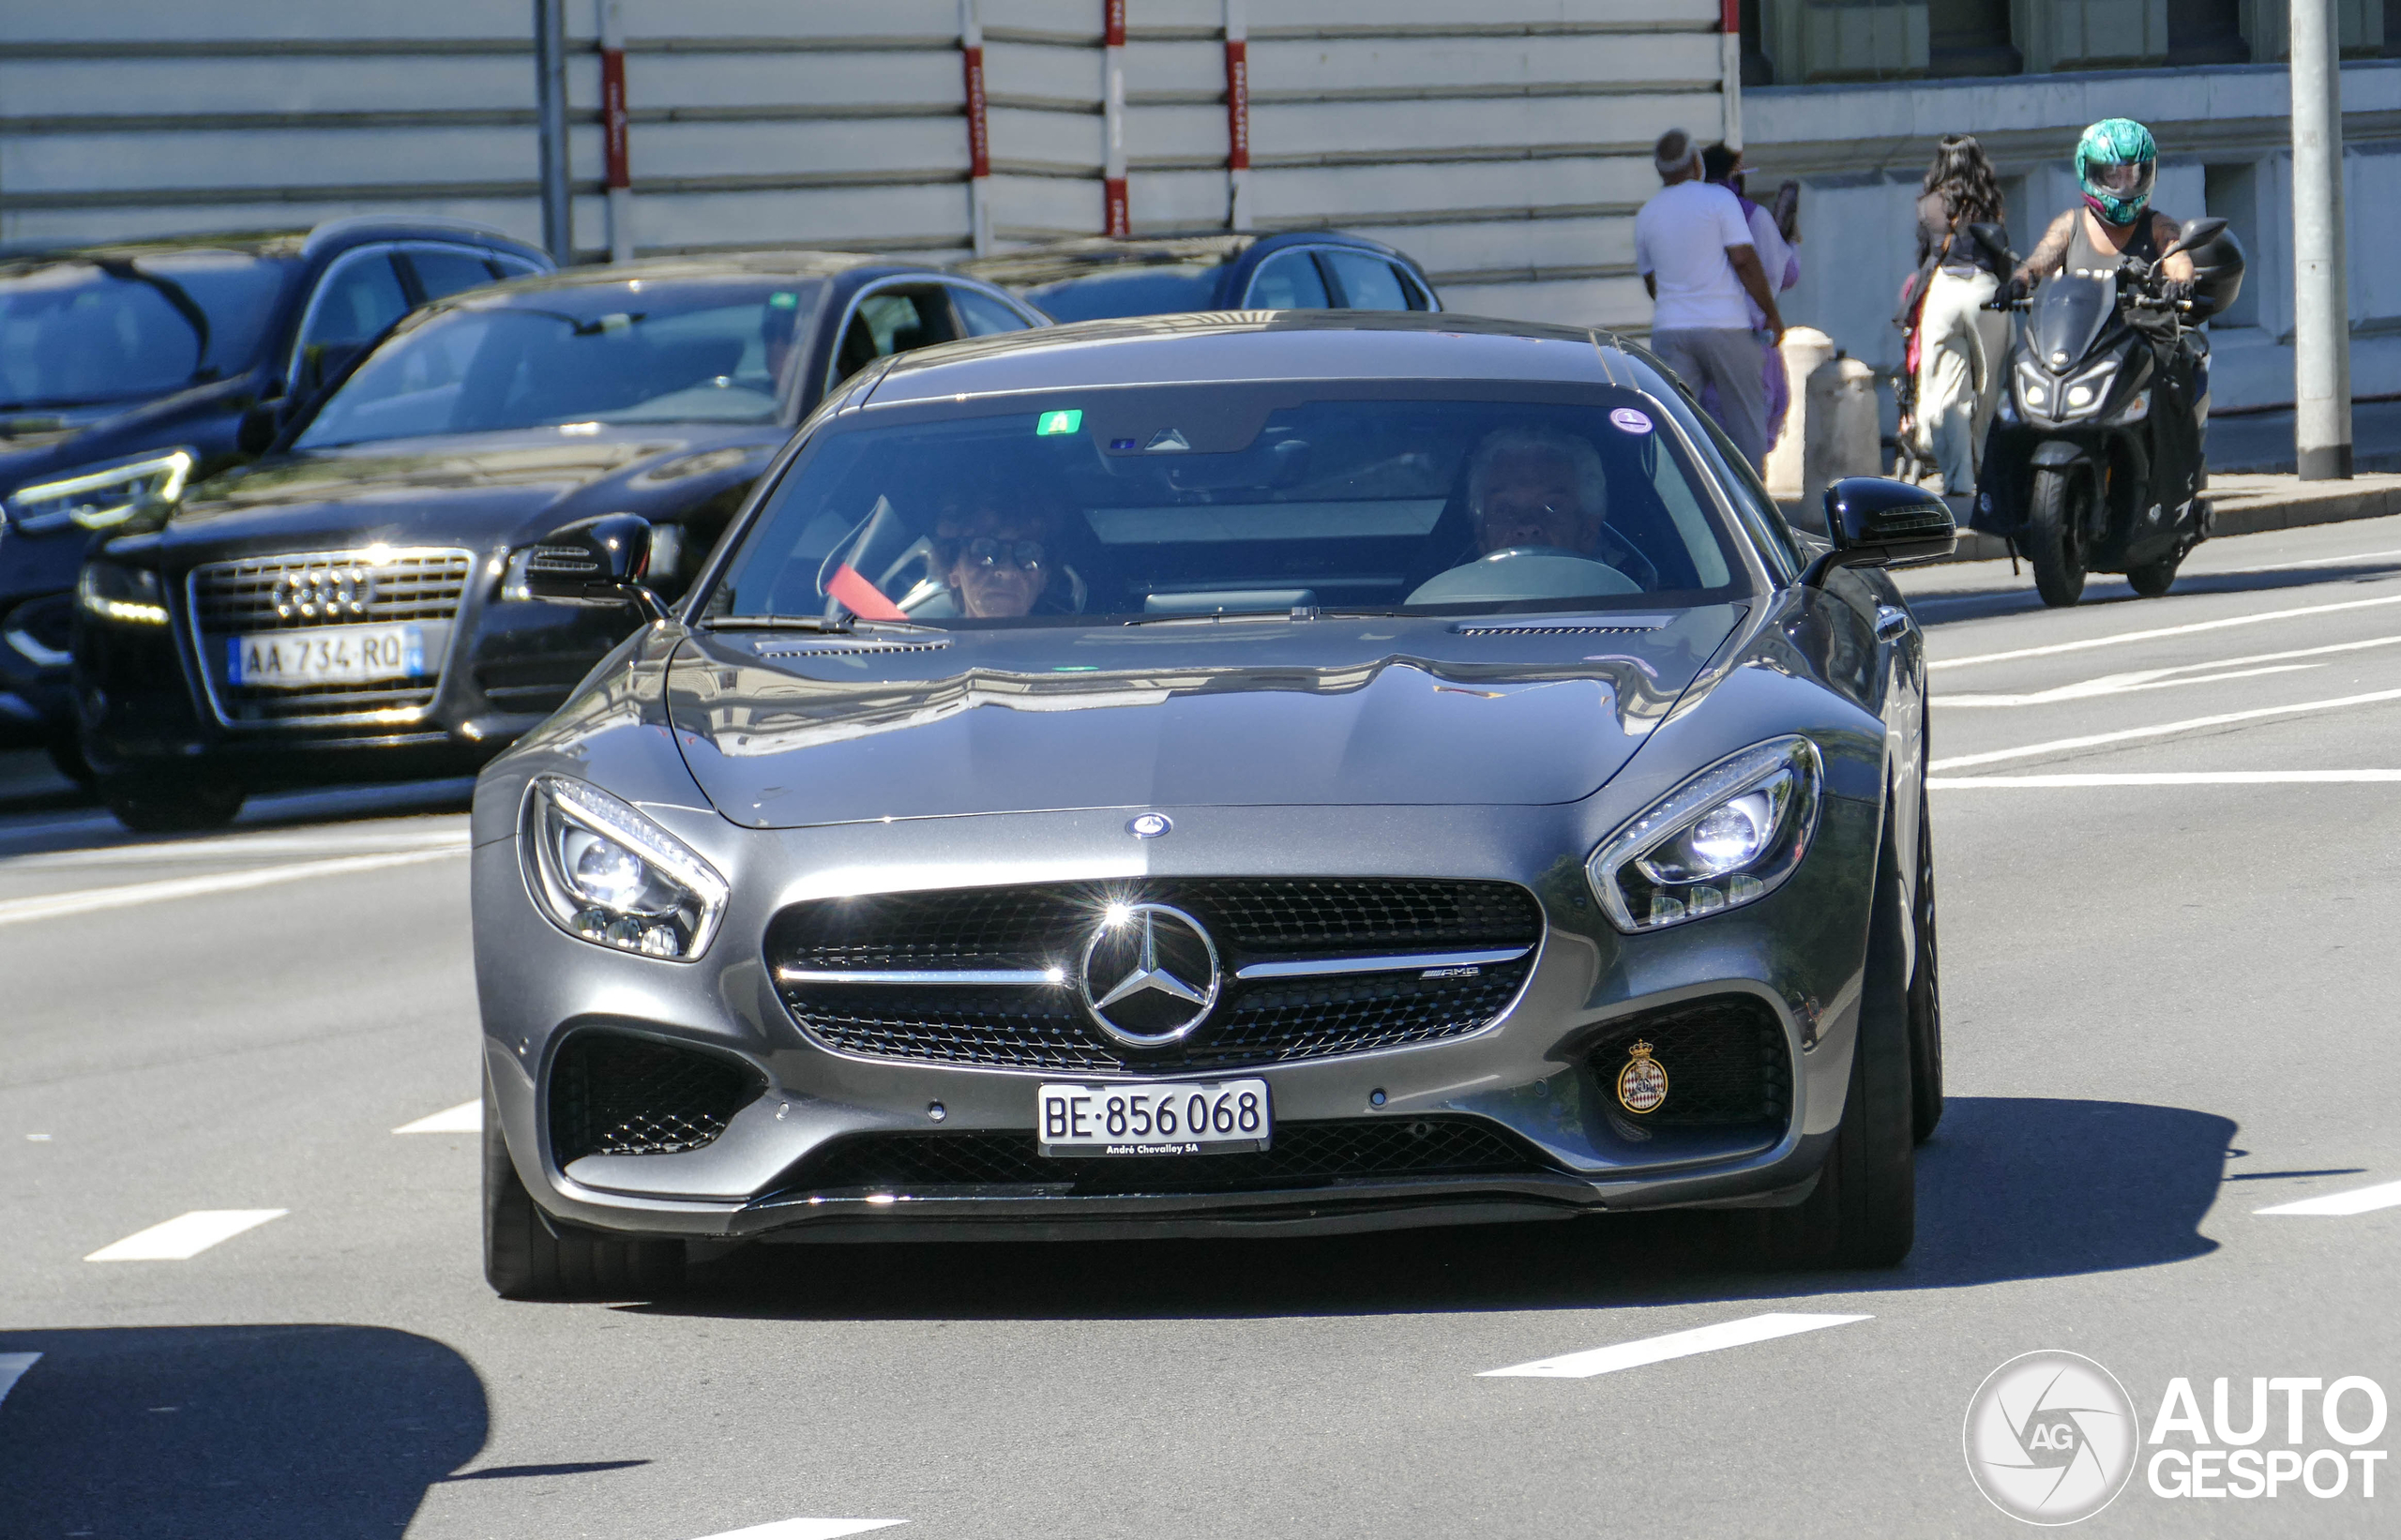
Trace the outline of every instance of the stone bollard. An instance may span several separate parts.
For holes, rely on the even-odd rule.
[[[1803,442],[1804,468],[1797,522],[1814,532],[1825,534],[1822,497],[1826,486],[1847,476],[1878,475],[1881,471],[1878,396],[1874,372],[1865,362],[1837,354],[1812,370],[1806,385],[1807,410]]]
[[[1828,335],[1810,327],[1789,326],[1780,349],[1788,379],[1789,402],[1783,429],[1768,455],[1762,476],[1771,495],[1785,503],[1799,497],[1805,479],[1804,448],[1807,416],[1806,383],[1817,369],[1835,356],[1837,350]]]

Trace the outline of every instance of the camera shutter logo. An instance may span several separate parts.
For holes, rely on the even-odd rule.
[[[2138,1451],[2139,1427],[2132,1402],[2122,1384],[2102,1366],[2078,1354],[2056,1350],[2025,1353],[1994,1369],[1971,1399],[1962,1437],[1969,1472],[1985,1496],[2006,1514],[2034,1525],[2056,1526],[2076,1523],[2102,1510],[2122,1490],[2132,1473]]]

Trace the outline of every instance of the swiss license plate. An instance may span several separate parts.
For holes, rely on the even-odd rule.
[[[348,626],[236,636],[228,639],[228,681],[238,686],[297,687],[331,684],[422,677],[427,673],[424,627],[413,624],[383,626]]]
[[[1272,1115],[1266,1081],[1253,1079],[1205,1082],[1170,1081],[1042,1084],[1037,1098],[1039,1152],[1054,1157],[1198,1155],[1265,1150],[1272,1138]]]

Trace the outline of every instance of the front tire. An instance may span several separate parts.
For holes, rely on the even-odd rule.
[[[1908,1007],[1911,1077],[1912,1134],[1915,1142],[1922,1143],[1933,1134],[1944,1111],[1941,1021],[1939,974],[1935,875],[1930,826],[1925,797],[1921,794],[1913,925],[1914,955],[1909,988]]]
[[[487,1282],[501,1297],[515,1300],[648,1299],[670,1291],[683,1280],[686,1257],[682,1242],[628,1240],[551,1225],[539,1215],[510,1157],[488,1080],[483,1095],[483,1237]]]
[[[1879,869],[1861,1004],[1844,1114],[1812,1194],[1797,1206],[1759,1212],[1765,1247],[1772,1259],[1786,1265],[1819,1268],[1879,1268],[1897,1265],[1914,1243],[1914,1153],[1909,978],[1904,970],[1903,896],[1888,839]]]
[[[236,783],[193,778],[180,778],[147,769],[106,775],[98,779],[98,789],[104,804],[126,828],[140,833],[191,833],[220,829],[233,823],[247,799],[247,790]]]
[[[2090,478],[2068,469],[2043,467],[2035,471],[2028,512],[2028,527],[2022,542],[2033,570],[2037,591],[2046,607],[2072,607],[2080,600],[2086,579],[2082,551],[2084,518],[2090,494]]]

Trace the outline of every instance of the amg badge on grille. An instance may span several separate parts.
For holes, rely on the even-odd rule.
[[[1637,1041],[1629,1050],[1631,1056],[1616,1079],[1616,1095],[1628,1112],[1643,1114],[1656,1110],[1667,1099],[1669,1081],[1664,1068],[1653,1056],[1653,1047],[1648,1041]]]

